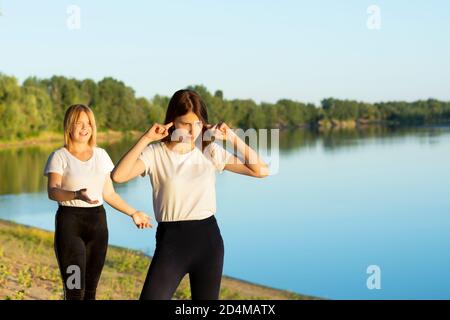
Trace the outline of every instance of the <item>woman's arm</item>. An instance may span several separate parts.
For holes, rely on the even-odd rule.
[[[256,152],[251,148],[224,123],[222,123],[209,128],[215,131],[214,136],[221,140],[227,140],[231,142],[234,149],[244,157],[244,161],[233,155],[230,161],[226,164],[224,169],[236,173],[259,178],[263,178],[269,176],[269,168]]]
[[[111,178],[107,176],[103,192],[103,197],[104,201],[117,210],[131,217],[138,228],[143,228],[152,227],[149,221],[150,217],[144,213],[135,209],[126,203],[115,191]]]
[[[117,183],[123,183],[128,181],[136,177],[144,172],[145,166],[142,160],[138,159],[141,153],[151,142],[156,141],[162,139],[168,135],[168,130],[172,125],[172,123],[165,125],[155,123],[135,144],[120,160],[112,172],[111,175],[112,180]]]
[[[48,180],[47,187],[48,195],[49,199],[60,202],[65,201],[75,200],[76,199],[84,201],[90,204],[96,204],[100,201],[96,200],[91,200],[87,195],[87,189],[82,189],[75,191],[63,190],[61,187],[62,183],[62,176],[57,173],[48,173]]]

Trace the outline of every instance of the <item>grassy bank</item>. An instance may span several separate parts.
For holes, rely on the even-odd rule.
[[[63,145],[64,141],[63,133],[59,132],[45,131],[33,136],[23,138],[9,139],[5,140],[0,138],[0,150],[18,148],[30,146],[40,146],[49,147],[57,145]],[[348,121],[328,120],[324,120],[319,122],[316,128],[320,131],[324,132],[341,129],[352,130],[359,130],[381,125],[388,125],[388,122],[369,122],[349,120]],[[125,138],[136,139],[140,137],[143,132],[135,131],[118,131],[109,130],[98,132],[97,137],[97,144],[109,144],[118,142]],[[277,128],[281,130],[298,129],[308,130],[314,128],[308,125],[290,126],[281,125],[273,128]],[[241,128],[245,131],[247,129]]]
[[[53,233],[38,229],[0,220],[0,289],[0,299],[22,299],[53,300],[62,299],[62,286],[53,248]],[[105,266],[100,280],[97,298],[119,300],[138,299],[141,288],[151,259],[139,252],[118,247],[110,246],[108,250]],[[223,276],[220,299],[312,299],[312,297],[305,296],[290,292],[271,288]],[[182,281],[175,295],[175,299],[190,299],[190,292],[188,275]]]
[[[46,131],[34,136],[21,139],[9,140],[0,140],[0,149],[3,149],[37,145],[48,145],[57,144],[62,145],[64,142],[64,137],[62,132],[56,132]],[[135,138],[143,133],[136,131],[128,131],[126,132],[109,130],[107,131],[98,132],[97,137],[97,143],[112,143],[117,142],[121,140],[126,137],[130,137]]]

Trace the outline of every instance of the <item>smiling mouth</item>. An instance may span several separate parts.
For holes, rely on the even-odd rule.
[[[89,135],[89,133],[87,132],[82,133],[84,132],[80,132],[80,135],[84,137]]]

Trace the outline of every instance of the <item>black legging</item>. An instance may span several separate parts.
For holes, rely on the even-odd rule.
[[[107,250],[108,236],[106,213],[103,206],[99,206],[91,208],[60,206],[56,213],[55,222],[55,238],[54,236],[55,251],[63,281],[64,293],[65,300],[94,300],[97,286],[104,263]],[[74,288],[76,272],[71,266],[79,267],[80,273],[80,288]],[[68,286],[68,279],[70,286]]]
[[[201,220],[195,220],[168,222],[160,222],[157,227],[156,238],[156,247],[141,294],[140,299],[165,300],[171,299],[182,278],[189,272],[192,300],[218,300],[223,267],[224,251],[223,240],[215,216]]]

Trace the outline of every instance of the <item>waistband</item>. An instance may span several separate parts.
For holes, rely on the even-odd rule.
[[[158,228],[186,228],[217,223],[217,221],[214,214],[209,217],[204,219],[198,220],[192,220],[170,221],[163,221],[158,223]]]
[[[58,211],[73,212],[86,212],[84,213],[91,212],[96,212],[103,211],[105,210],[103,205],[92,207],[80,207],[68,206],[58,205]]]

